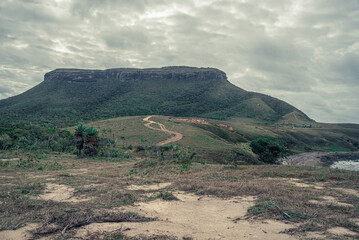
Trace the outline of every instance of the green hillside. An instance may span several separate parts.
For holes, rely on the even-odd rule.
[[[166,67],[158,69],[123,69],[95,70],[59,69],[45,74],[45,80],[33,88],[19,95],[0,101],[0,114],[8,119],[25,119],[36,120],[43,119],[54,123],[59,126],[71,125],[81,121],[104,119],[123,116],[130,116],[150,114],[207,118],[223,120],[235,117],[246,117],[268,122],[284,121],[286,116],[294,115],[306,122],[311,121],[305,114],[292,106],[282,101],[263,94],[248,92],[230,83],[224,73],[218,69],[208,68],[176,67]]]
[[[286,147],[290,154],[308,151],[349,151],[358,150],[359,146],[359,125],[328,124],[316,123],[311,126],[302,127],[267,125],[260,125],[251,123],[247,120],[238,118],[227,121],[161,116],[153,116],[151,120],[164,124],[167,129],[181,133],[184,138],[171,144],[179,146],[182,149],[188,148],[197,153],[196,157],[197,161],[201,161],[217,163],[232,163],[233,161],[241,163],[257,163],[258,156],[253,153],[250,146],[251,141],[264,138],[278,140],[286,143]],[[155,144],[170,137],[163,132],[150,129],[144,126],[143,116],[133,116],[131,117],[122,117],[92,122],[87,124],[100,129],[110,130],[117,142],[117,147],[122,151],[131,145],[135,149],[140,146],[147,148],[152,148]],[[196,120],[202,120],[202,124],[196,122]],[[72,133],[75,127],[69,128]]]

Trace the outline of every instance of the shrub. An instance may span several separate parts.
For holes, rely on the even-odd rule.
[[[15,122],[1,122],[5,126],[0,129],[0,149],[6,150],[17,149],[35,151],[46,151],[69,152],[73,152],[73,143],[74,139],[72,134],[65,130],[60,130],[55,127],[52,127],[47,124],[42,125],[38,123],[35,123],[23,121]]]
[[[262,138],[260,139],[254,140],[250,143],[250,147],[251,147],[253,152],[259,156],[259,160],[268,163],[272,164],[276,163],[277,159],[283,154],[287,151],[285,147],[285,140],[281,139],[282,140],[275,140],[266,138]]]

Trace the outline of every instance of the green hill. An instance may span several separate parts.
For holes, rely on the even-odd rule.
[[[225,73],[217,69],[211,68],[176,67],[164,67],[157,69],[127,69],[123,68],[103,70],[57,69],[46,74],[43,82],[22,94],[0,101],[0,114],[9,120],[22,119],[51,121],[59,126],[70,125],[82,121],[96,120],[124,116],[145,115],[149,114],[208,118],[222,120],[236,117],[249,118],[272,123],[279,121],[285,122],[288,116],[292,119],[298,119],[302,122],[308,122],[313,121],[299,110],[285,102],[269,96],[244,90],[235,86],[228,81]]]
[[[151,120],[164,124],[169,130],[181,133],[183,137],[181,140],[171,143],[178,146],[182,149],[189,148],[197,153],[196,159],[200,161],[219,163],[230,163],[234,161],[246,163],[256,163],[257,157],[252,151],[250,147],[250,142],[257,139],[268,138],[286,142],[286,148],[292,153],[298,153],[308,151],[357,151],[359,147],[359,125],[351,124],[332,124],[314,123],[305,126],[271,125],[260,125],[251,123],[245,119],[238,118],[227,121],[192,118],[161,116],[152,116]],[[123,147],[132,146],[134,150],[139,146],[152,147],[157,143],[169,138],[169,136],[163,132],[150,129],[144,126],[146,122],[142,119],[146,116],[130,116],[103,120],[87,123],[102,131],[103,129],[110,130],[112,138],[117,139],[117,146],[123,152]],[[71,127],[69,132],[74,132],[75,127]],[[158,128],[155,124],[153,127]]]

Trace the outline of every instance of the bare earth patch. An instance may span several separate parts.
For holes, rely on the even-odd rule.
[[[130,237],[141,234],[150,235],[169,235],[181,238],[186,237],[191,237],[195,239],[295,239],[297,238],[280,232],[295,226],[271,220],[260,221],[244,220],[248,208],[254,205],[255,197],[235,197],[228,199],[223,199],[204,196],[200,197],[196,195],[182,192],[174,194],[180,201],[165,201],[158,199],[154,201],[146,203],[140,203],[133,207],[124,207],[128,210],[135,211],[148,217],[155,217],[160,220],[156,221],[143,223],[98,223],[89,225],[80,229],[76,236],[79,237],[92,232],[100,231],[113,231],[119,229],[127,229],[123,233]]]
[[[327,239],[327,237],[321,232],[309,232],[305,233],[305,238],[301,238],[301,239],[316,240],[323,239]]]
[[[89,169],[85,168],[81,168],[83,169],[72,169],[66,170],[66,172],[71,174],[72,175],[79,175],[88,173]]]
[[[351,219],[355,224],[359,225],[359,218],[354,218],[352,219]]]
[[[359,198],[359,191],[353,190],[355,189],[340,188],[333,188],[333,189],[348,195],[353,195]]]
[[[58,202],[81,202],[90,200],[92,199],[86,198],[75,197],[73,196],[74,190],[75,189],[71,187],[66,185],[62,185],[50,183],[46,183],[46,188],[43,194],[41,194],[36,198],[44,200],[50,200]]]
[[[175,118],[175,120],[180,121],[192,123],[199,124],[208,125],[212,125],[207,121],[202,119],[198,119],[190,118],[192,119],[186,118]],[[221,125],[226,126],[228,125],[221,124]]]
[[[158,183],[160,184],[146,185],[132,185],[127,188],[129,190],[141,190],[146,191],[159,190],[167,187],[171,185],[171,183]]]
[[[32,234],[28,232],[31,230],[34,230],[37,226],[38,228],[38,224],[30,224],[26,226],[18,229],[16,230],[12,230],[0,231],[0,239],[5,240],[15,240],[28,239],[32,239]]]
[[[337,227],[329,229],[328,228],[328,232],[334,235],[345,236],[355,236],[359,237],[358,234],[345,228],[341,227]]]
[[[288,179],[288,182],[298,187],[307,188],[312,188],[320,190],[324,189],[323,184],[318,183],[314,184],[310,184],[301,182],[299,179],[297,179],[291,178],[293,179]]]
[[[351,204],[349,204],[338,201],[337,199],[331,196],[323,196],[321,201],[315,200],[309,200],[309,202],[313,204],[324,205],[334,205],[346,207],[355,207]]]

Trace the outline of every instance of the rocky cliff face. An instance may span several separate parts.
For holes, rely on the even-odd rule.
[[[218,81],[228,81],[225,73],[217,69],[213,68],[176,67],[164,67],[162,68],[150,68],[146,69],[124,68],[119,68],[103,70],[93,70],[71,69],[57,69],[45,74],[45,81],[55,81],[78,82],[94,82],[103,81],[109,79],[115,79],[121,82],[129,81],[148,80],[156,79],[157,80],[173,80],[184,81],[188,80],[205,81],[217,80]]]

